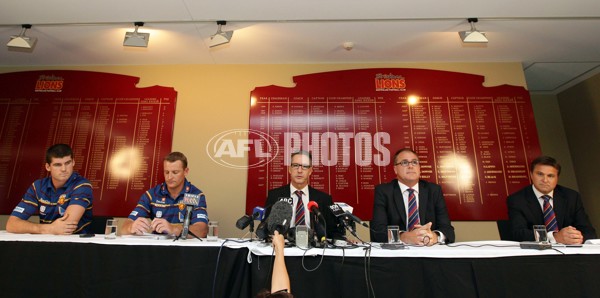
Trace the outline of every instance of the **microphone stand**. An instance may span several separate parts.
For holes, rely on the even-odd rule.
[[[249,227],[250,225],[249,229],[250,235],[250,242],[254,241],[253,240],[254,228],[254,219],[251,220],[253,221],[251,221]]]
[[[201,241],[204,241],[190,230],[188,230],[188,234],[192,235],[192,236]],[[174,242],[180,239],[183,233],[183,229],[182,232],[174,238],[173,242]]]
[[[355,231],[352,227],[352,226],[347,223],[345,219],[342,219],[342,222],[346,230],[348,230],[352,235],[363,243],[365,243],[365,241],[364,241],[357,235]]]

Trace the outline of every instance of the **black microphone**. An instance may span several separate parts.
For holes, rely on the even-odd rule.
[[[293,211],[291,206],[288,202],[284,201],[278,201],[271,207],[271,211],[266,221],[267,223],[267,228],[269,235],[273,235],[273,231],[277,230],[280,234],[285,236],[289,227]]]
[[[326,241],[326,232],[324,227],[320,224],[319,219],[323,219],[323,222],[325,222],[325,219],[321,213],[319,209],[318,203],[314,201],[309,201],[307,205],[307,206],[310,211],[314,216],[313,221],[312,219],[311,223],[315,232],[315,237],[316,235],[317,239],[316,243],[321,243]]]
[[[314,201],[309,201],[307,205],[307,208],[318,217],[320,218],[324,218],[319,209],[318,203]]]
[[[347,212],[342,209],[338,204],[334,204],[328,207],[330,208],[330,209],[334,215],[338,219],[342,226],[346,228],[352,235],[358,238],[358,237],[355,230],[353,226],[347,222],[351,220],[350,219]]]
[[[351,219],[353,221],[367,228],[369,228],[368,224],[362,221],[361,219],[354,215],[346,211],[345,213],[347,217]]]
[[[351,220],[367,228],[369,228],[368,224],[364,222],[359,218],[346,210],[345,210],[340,206],[338,204],[334,204],[328,207],[332,210],[332,212],[336,217],[341,218],[345,220]]]
[[[181,233],[181,237],[184,241],[186,239],[189,231],[190,220],[193,210],[193,208],[199,205],[200,197],[200,195],[198,194],[185,193],[183,198],[182,203],[186,205],[186,213],[182,231]]]
[[[239,219],[238,219],[236,223],[236,227],[241,230],[243,230],[254,220],[248,215],[244,215]]]
[[[331,210],[335,217],[339,218],[343,218],[346,214],[346,213],[338,204],[334,204],[330,206],[329,205],[330,210]]]
[[[315,237],[316,237],[315,242],[315,247],[322,247],[318,244],[322,243],[326,243],[326,232],[324,227],[320,222],[318,217],[315,213],[312,217],[311,225],[313,226]]]
[[[253,213],[252,216],[246,215],[242,216],[241,218],[237,220],[236,225],[237,229],[244,230],[247,226],[252,224],[254,220],[263,220],[264,218],[264,214],[265,208],[263,208],[259,206],[258,206],[253,209]]]
[[[267,221],[263,221],[257,226],[256,231],[256,235],[259,240],[266,240],[264,239],[268,238]]]

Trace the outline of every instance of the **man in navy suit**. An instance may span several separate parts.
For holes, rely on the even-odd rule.
[[[442,191],[440,186],[420,179],[420,162],[416,153],[411,148],[403,148],[396,152],[394,159],[394,168],[397,178],[388,183],[376,186],[375,190],[373,216],[371,223],[371,242],[387,242],[387,225],[398,225],[401,231],[400,240],[408,244],[429,246],[438,243],[450,243],[455,241],[454,229],[450,221]],[[407,228],[412,224],[415,225],[411,228]],[[411,223],[411,218],[416,218]],[[411,194],[415,199],[411,200]]]
[[[309,178],[313,171],[312,158],[311,152],[303,151],[299,151],[291,154],[291,162],[288,170],[291,183],[269,191],[265,206],[272,206],[274,204],[282,198],[292,198],[292,207],[293,213],[290,227],[294,227],[300,219],[296,217],[302,213],[298,208],[300,196],[302,200],[300,208],[304,210],[303,222],[299,223],[304,225],[311,226],[311,219],[307,206],[310,200],[317,203],[326,223],[326,237],[330,239],[342,239],[344,234],[342,229],[338,225],[335,217],[329,207],[333,204],[331,196],[308,185]],[[271,208],[269,207],[265,211],[265,218],[268,218]],[[300,190],[300,195],[297,194]]]
[[[512,194],[507,198],[507,202],[512,240],[517,241],[534,241],[532,226],[546,224],[548,231],[548,238],[552,243],[575,244],[580,244],[589,239],[597,238],[595,229],[591,224],[585,211],[580,195],[577,191],[557,185],[561,167],[559,163],[553,158],[548,156],[541,156],[532,161],[530,168],[531,179],[533,184],[522,189]],[[555,222],[553,226],[546,223],[544,213],[554,212]],[[546,207],[544,212],[544,202],[545,198],[551,205]]]

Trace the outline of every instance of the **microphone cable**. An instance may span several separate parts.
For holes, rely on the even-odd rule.
[[[192,235],[192,236],[200,241],[205,241],[199,237],[190,230],[188,230],[188,234]],[[173,240],[173,242],[178,241],[181,237],[181,232],[180,234],[176,236]]]
[[[217,280],[218,270],[220,259],[221,253],[224,246],[227,242],[231,242],[242,243],[249,242],[246,240],[239,241],[237,240],[229,239],[225,239],[221,244],[218,251],[216,263],[215,268],[215,272],[213,277],[212,290],[212,297],[215,298],[216,280]]]
[[[304,251],[302,258],[302,261],[301,261],[303,269],[308,272],[311,272],[317,270],[321,265],[323,261],[325,253],[326,245],[324,245],[323,248],[323,252],[321,253],[321,257],[316,267],[312,269],[308,269],[305,264],[305,260],[304,262],[307,253],[310,249],[311,248],[305,249],[303,249]]]
[[[368,296],[366,297],[370,298],[372,292],[372,297],[375,298],[375,292],[372,284],[371,275],[371,255],[372,247],[370,243],[368,243],[368,246],[364,248],[365,250],[365,281],[368,292]]]

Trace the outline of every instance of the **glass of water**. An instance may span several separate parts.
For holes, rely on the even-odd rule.
[[[309,241],[308,237],[309,233],[309,227],[305,225],[297,225],[295,229],[295,238],[296,246],[302,249],[308,249],[309,247]]]
[[[103,238],[108,239],[116,239],[117,233],[118,224],[118,220],[116,219],[108,219],[106,220],[105,237]]]
[[[548,243],[548,239],[546,227],[545,225],[533,225],[533,230],[534,234],[535,242],[542,243]]]
[[[218,239],[218,222],[216,221],[210,221],[208,225],[208,228],[207,241],[217,241]]]
[[[387,225],[388,239],[388,243],[398,243],[400,242],[399,235],[399,226],[397,225],[389,225],[388,227]]]

